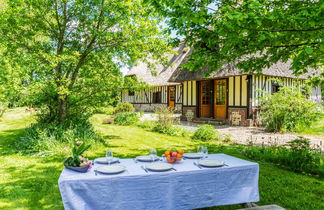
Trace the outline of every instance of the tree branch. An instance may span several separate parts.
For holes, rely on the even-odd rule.
[[[279,30],[271,29],[257,29],[253,28],[239,27],[242,29],[253,31],[258,31],[275,32],[294,32],[311,31],[315,31],[324,29],[324,26],[321,26],[317,28],[301,29],[277,29]]]
[[[88,44],[86,48],[83,53],[82,53],[80,57],[77,65],[74,70],[72,74],[71,81],[71,82],[68,88],[71,89],[72,89],[73,86],[77,77],[79,70],[82,66],[83,65],[86,58],[92,50],[92,49],[97,37],[96,33],[95,35],[94,34],[91,40]],[[98,19],[98,21],[95,28],[97,29],[97,32],[100,28],[101,22],[102,17],[103,19],[104,11],[104,4],[105,0],[102,0],[101,5],[101,10]]]
[[[318,42],[314,42],[312,43],[302,43],[298,44],[286,45],[281,45],[267,46],[266,47],[280,48],[295,47],[307,45],[316,45],[320,43]]]

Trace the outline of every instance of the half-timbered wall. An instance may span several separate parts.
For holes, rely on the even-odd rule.
[[[196,106],[197,104],[197,82],[195,81],[186,81],[184,82],[183,83],[183,106]]]
[[[258,102],[258,98],[263,96],[266,93],[272,93],[272,83],[273,79],[279,79],[284,87],[300,87],[304,84],[304,80],[289,78],[276,77],[272,77],[261,75],[253,75],[252,78],[252,83],[251,87],[252,89],[251,94],[252,92],[251,98],[251,102],[253,107],[257,107],[259,105]]]
[[[168,86],[156,86],[158,87],[154,87],[147,89],[139,91],[135,91],[134,95],[129,95],[129,91],[127,90],[123,90],[122,93],[122,101],[125,102],[129,102],[135,104],[154,104],[153,97],[153,93],[157,92],[161,92],[161,103],[159,104],[167,104],[168,102]],[[176,94],[175,92],[176,100],[176,104],[181,104],[182,102],[182,89],[181,85],[176,85]]]
[[[247,106],[247,95],[248,91],[247,90],[248,86],[247,81],[247,76],[245,75],[240,75],[242,76],[238,76],[230,77],[228,79],[228,106],[233,107],[243,107]]]

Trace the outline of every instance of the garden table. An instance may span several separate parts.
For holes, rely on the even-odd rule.
[[[228,205],[255,202],[259,201],[258,181],[259,175],[259,164],[237,158],[224,154],[210,154],[207,158],[217,159],[225,162],[228,166],[213,168],[200,168],[193,164],[197,160],[187,159],[175,164],[174,167],[177,171],[172,170],[165,172],[151,172],[147,173],[140,167],[145,164],[140,162],[135,163],[133,159],[121,159],[119,163],[127,167],[127,171],[120,174],[113,175],[95,174],[94,169],[102,164],[95,164],[94,168],[85,173],[80,173],[65,169],[62,172],[59,179],[59,187],[65,209],[94,209],[98,210],[103,209],[120,209],[125,210],[130,209],[134,210],[139,209],[191,209],[223,205]]]

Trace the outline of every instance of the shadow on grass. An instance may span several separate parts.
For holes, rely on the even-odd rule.
[[[15,146],[15,144],[24,133],[26,129],[12,129],[10,130],[4,130],[0,132],[0,156],[3,155],[8,155],[17,153]]]
[[[7,181],[0,184],[0,187],[2,195],[1,198],[2,204],[8,204],[8,208],[13,209],[24,208],[28,207],[31,209],[41,209],[45,208],[54,209],[63,209],[60,195],[57,182],[60,174],[63,167],[58,165],[57,163],[53,163],[52,160],[47,160],[52,163],[49,165],[39,163],[22,166],[11,166],[4,169],[3,168],[4,174],[9,174],[10,178]]]

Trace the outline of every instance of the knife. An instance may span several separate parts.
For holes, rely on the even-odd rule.
[[[202,167],[198,164],[195,162],[192,163],[198,167],[198,168],[202,169]]]
[[[141,168],[147,173],[148,173],[148,171],[142,164]]]

